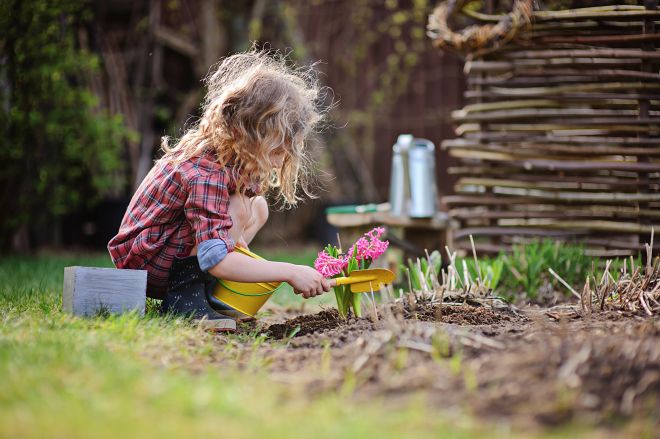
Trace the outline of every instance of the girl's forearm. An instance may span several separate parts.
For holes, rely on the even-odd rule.
[[[280,262],[268,261],[255,259],[243,254],[236,252],[230,252],[224,259],[208,271],[213,277],[232,281],[245,282],[278,282],[282,281],[289,282],[291,277],[291,264]]]

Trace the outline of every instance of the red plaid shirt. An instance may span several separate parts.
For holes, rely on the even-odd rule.
[[[234,249],[234,242],[228,232],[232,225],[232,220],[228,213],[229,194],[235,191],[235,180],[230,177],[230,172],[213,160],[211,156],[194,157],[176,166],[165,163],[157,163],[148,174],[134,195],[123,218],[118,234],[108,244],[108,249],[116,268],[143,269],[148,271],[148,296],[161,297],[166,292],[170,269],[175,258],[188,256],[195,244],[211,239],[222,239],[230,252]]]

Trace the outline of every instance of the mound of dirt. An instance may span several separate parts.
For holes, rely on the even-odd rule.
[[[660,394],[660,327],[657,322],[643,322],[631,321],[607,325],[607,331],[602,330],[603,322],[594,322],[580,331],[560,327],[528,332],[529,342],[509,343],[507,349],[482,356],[478,363],[473,363],[477,379],[478,397],[471,400],[476,411],[484,415],[499,416],[530,415],[543,424],[556,425],[572,419],[581,413],[590,413],[594,419],[609,420],[614,416],[629,417],[636,412],[660,414],[657,399]]]
[[[408,303],[391,306],[387,304],[387,310],[402,320],[409,320],[476,326],[512,322],[511,315],[480,306],[464,305],[417,304],[413,308]],[[351,332],[357,333],[375,329],[375,324],[368,318],[351,318],[344,320],[340,317],[336,309],[327,309],[316,314],[302,315],[267,327],[265,332],[270,338],[279,339],[290,337],[300,337],[313,334],[325,334],[329,331],[339,332],[343,337],[339,337],[340,342]],[[386,311],[386,307],[381,306],[380,316]]]
[[[334,329],[344,322],[340,317],[337,309],[328,309],[315,314],[302,315],[285,321],[286,322],[270,325],[265,332],[269,337],[276,339],[281,339],[287,337],[304,335]]]
[[[459,325],[490,325],[504,321],[511,321],[511,316],[502,313],[494,311],[485,307],[480,307],[469,305],[425,304],[418,304],[414,309],[407,303],[403,309],[403,318],[415,320],[447,323]]]

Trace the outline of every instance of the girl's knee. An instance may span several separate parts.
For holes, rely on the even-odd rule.
[[[257,196],[252,199],[252,219],[257,226],[262,227],[267,222],[269,215],[269,211],[267,202],[263,196]]]
[[[229,208],[229,213],[232,218],[235,227],[241,229],[254,226],[261,227],[267,222],[269,214],[268,204],[263,196],[257,196],[250,198],[244,195],[237,194],[230,197]]]
[[[250,199],[243,195],[237,194],[231,196],[229,202],[229,213],[235,226],[238,225],[243,226],[248,223],[251,217],[251,212]]]

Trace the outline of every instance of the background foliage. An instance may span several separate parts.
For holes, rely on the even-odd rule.
[[[86,86],[87,81],[99,68],[98,57],[78,45],[77,32],[90,18],[86,3],[74,0],[39,0],[31,1],[10,0],[1,2],[0,17],[2,56],[0,60],[0,160],[3,169],[0,175],[0,202],[4,210],[12,214],[0,216],[0,248],[7,248],[11,236],[25,237],[27,224],[40,226],[86,203],[91,203],[112,189],[124,183],[114,175],[122,166],[121,154],[124,140],[132,134],[124,127],[121,114],[111,115],[97,108],[98,99]],[[15,235],[22,227],[25,232]]]

